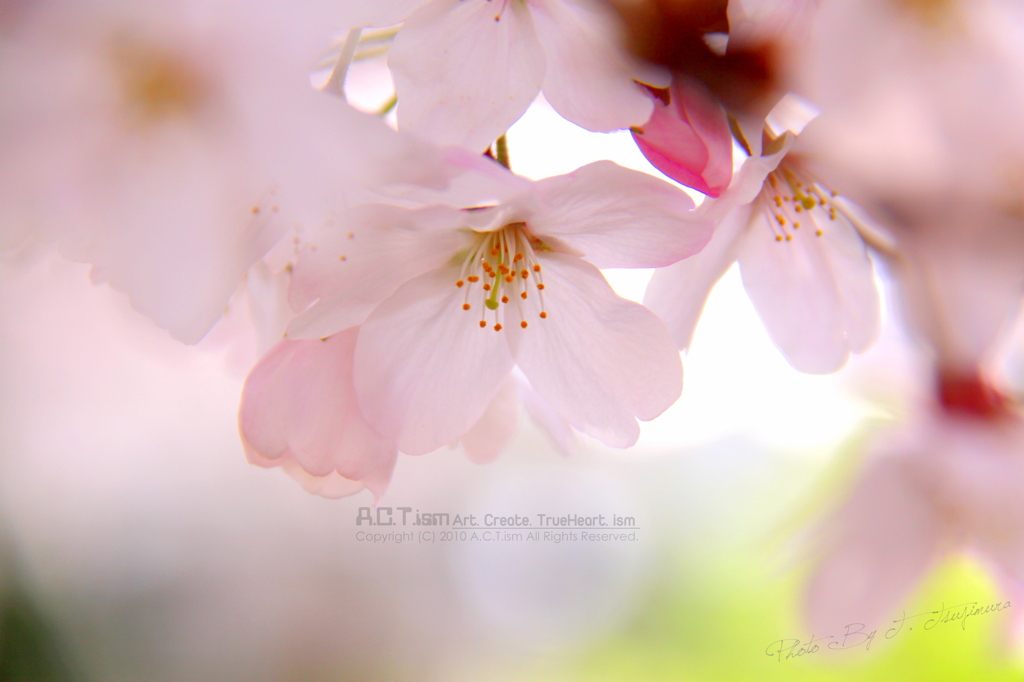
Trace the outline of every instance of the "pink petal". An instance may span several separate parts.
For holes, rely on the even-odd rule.
[[[682,365],[670,335],[658,318],[643,306],[618,297],[595,267],[573,256],[553,253],[540,255],[544,285],[543,298],[532,296],[521,305],[528,329],[509,323],[509,342],[521,370],[541,397],[574,427],[614,447],[627,447],[635,443],[640,431],[636,419],[649,420],[659,415],[679,397],[682,387]],[[546,320],[539,317],[542,308],[547,314]]]
[[[400,129],[415,132],[440,145],[461,145],[476,150],[484,150],[526,111],[540,90],[544,73],[544,54],[535,34],[529,8],[522,2],[500,3],[483,0],[433,0],[411,14],[406,20],[391,46],[389,60],[399,102],[397,114]]]
[[[669,92],[670,101],[668,105],[652,94],[655,108],[650,120],[639,129],[633,129],[633,137],[644,156],[659,170],[678,182],[713,197],[718,197],[730,183],[732,176],[732,157],[733,141],[724,109],[703,85],[691,79],[677,75]]]
[[[239,414],[240,431],[251,461],[262,466],[283,466],[294,471],[297,466],[312,477],[322,479],[335,474],[351,481],[361,481],[380,495],[384,490],[397,457],[397,448],[370,428],[359,410],[352,381],[352,362],[358,329],[351,329],[321,341],[281,341],[254,368],[246,381]]]
[[[1024,499],[1020,494],[1024,481],[1024,423],[1015,415],[1003,415],[996,418],[958,417],[944,411],[936,411],[930,420],[924,422],[917,428],[917,437],[925,443],[920,465],[936,473],[936,504],[946,511],[956,530],[962,532],[976,548],[992,560],[1005,573],[1018,581],[1024,581]]]
[[[309,237],[310,243],[301,253],[294,271],[289,292],[290,304],[297,310],[306,310],[289,325],[288,334],[291,338],[319,339],[362,323],[372,310],[408,280],[444,265],[460,247],[462,234],[450,228],[459,225],[463,219],[461,211],[439,206],[413,211],[389,205],[374,204],[354,207]]]
[[[616,19],[608,8],[599,3],[557,0],[540,0],[530,3],[537,33],[548,61],[543,86],[544,97],[562,117],[588,130],[606,132],[641,124],[650,118],[652,104],[634,78],[640,75],[641,68],[625,51],[620,44]]]
[[[513,438],[518,429],[520,409],[519,393],[515,382],[510,376],[503,384],[490,403],[483,415],[471,429],[464,434],[460,440],[462,446],[470,461],[481,464],[488,463],[496,459]]]
[[[375,310],[361,328],[355,356],[355,382],[360,404],[369,423],[381,433],[394,438],[402,451],[412,455],[425,454],[462,436],[480,419],[512,367],[513,361],[503,334],[479,326],[482,310],[463,310],[467,290],[454,285],[460,276],[459,268],[446,268],[425,274],[405,284]]]
[[[597,161],[566,175],[547,178],[536,183],[534,192],[540,206],[528,222],[529,229],[536,235],[551,235],[599,267],[657,267],[670,264],[700,251],[711,237],[712,221],[693,210],[693,202],[684,192],[668,183],[644,173],[621,167],[611,161]]]
[[[891,625],[883,622],[909,595],[936,558],[939,528],[927,500],[922,498],[912,472],[896,459],[884,459],[874,464],[857,485],[849,501],[824,527],[827,534],[820,559],[808,583],[805,599],[805,613],[809,628],[818,638],[833,635],[840,640],[848,625],[861,623],[867,633],[879,626],[882,635]]]

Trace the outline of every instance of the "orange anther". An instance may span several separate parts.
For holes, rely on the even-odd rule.
[[[482,288],[486,291],[490,291],[491,290],[491,286],[489,283],[485,283]]]
[[[536,272],[540,272],[541,268],[540,264],[536,264],[533,266],[533,270]]]
[[[502,296],[501,301],[506,304],[509,302],[509,298],[506,296]]]
[[[505,281],[509,283],[513,282],[514,281],[514,277],[513,275],[509,275],[505,277]]]
[[[480,280],[478,276],[470,276],[467,278],[469,282],[474,283]]]
[[[464,286],[465,282],[462,280],[460,280],[456,282],[456,286],[460,288]]]
[[[481,328],[485,328],[487,326],[487,322],[485,320],[481,320],[480,323],[479,322]]]
[[[467,311],[471,309],[471,305],[468,303],[464,303],[462,307],[463,307],[463,310],[467,310]]]
[[[543,290],[545,289],[545,285],[543,283],[539,283],[537,286],[538,290]]]
[[[525,320],[521,322],[521,327],[525,329],[526,328],[528,327],[528,324]]]
[[[523,269],[520,274],[522,278],[526,279],[529,275],[529,271],[525,269]]]
[[[526,293],[525,291],[521,293],[521,298],[523,299],[527,299],[528,297],[527,291]]]
[[[542,319],[546,319],[548,316],[546,312],[542,311],[540,314],[540,316]]]
[[[502,327],[503,326],[499,323],[498,323],[494,325],[494,330],[497,331],[501,331]]]

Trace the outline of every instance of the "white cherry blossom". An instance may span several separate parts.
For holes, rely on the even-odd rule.
[[[733,264],[738,261],[745,288],[773,341],[795,368],[809,373],[826,373],[840,369],[851,353],[863,352],[875,338],[879,324],[879,302],[870,257],[855,224],[861,221],[854,208],[808,173],[799,155],[791,150],[797,138],[788,132],[773,140],[763,151],[748,158],[720,198],[706,201],[699,210],[717,223],[713,237],[702,253],[655,272],[645,296],[645,303],[666,321],[679,348],[688,348],[705,301],[712,287]]]
[[[353,375],[360,406],[369,424],[408,454],[422,454],[466,435],[481,418],[516,365],[548,407],[575,428],[618,448],[632,445],[640,434],[636,419],[652,419],[674,402],[681,389],[681,363],[667,330],[648,309],[616,296],[597,267],[655,267],[692,255],[706,243],[711,224],[693,216],[691,200],[679,190],[656,178],[601,161],[573,173],[533,183],[515,176],[488,158],[464,155],[456,158],[466,177],[451,181],[459,208],[433,203],[416,208],[377,203],[356,207],[314,237],[297,262],[291,297],[296,309],[306,308],[288,329],[291,338],[321,338],[360,324]],[[467,205],[461,187],[477,187],[479,200]]]

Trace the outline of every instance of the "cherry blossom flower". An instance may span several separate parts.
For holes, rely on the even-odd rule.
[[[684,76],[676,76],[670,89],[650,91],[656,108],[649,121],[641,127],[633,127],[633,136],[642,153],[655,167],[673,180],[713,197],[718,197],[729,184],[732,177],[733,165],[732,157],[733,141],[725,111],[701,84]]]
[[[902,293],[903,313],[911,327],[943,364],[964,372],[985,365],[993,349],[992,340],[1016,313],[1024,280],[1024,235],[1020,194],[1024,164],[1024,135],[1019,127],[1004,124],[1024,116],[1024,14],[1019,3],[1001,1],[926,3],[867,0],[823,4],[796,71],[801,90],[829,112],[803,137],[814,172],[858,202],[889,230],[892,242],[887,257]],[[874,46],[867,54],[862,48],[866,39]]]
[[[466,209],[433,202],[413,208],[380,203],[356,207],[314,236],[295,267],[291,291],[293,307],[304,310],[289,327],[290,338],[323,338],[359,324],[353,377],[360,407],[369,425],[408,454],[423,454],[465,436],[483,415],[516,365],[546,405],[573,427],[618,448],[634,444],[640,431],[635,419],[653,419],[677,399],[681,389],[681,363],[667,330],[648,309],[616,296],[597,267],[655,267],[695,254],[709,237],[710,223],[693,215],[690,197],[661,180],[602,161],[570,173],[533,183],[513,175],[486,157],[455,155],[452,161],[464,167],[464,178],[452,180],[452,197]],[[478,200],[466,205],[466,187],[477,190]]]
[[[899,608],[929,571],[950,551],[967,550],[984,560],[1006,583],[1024,581],[1024,502],[1019,493],[1024,481],[1024,421],[1013,412],[985,416],[967,412],[961,410],[935,409],[885,435],[869,458],[864,471],[844,505],[822,524],[816,547],[816,564],[807,586],[805,609],[808,626],[818,634],[842,634],[849,623],[863,623],[867,632],[884,623],[888,616],[899,622]]]
[[[830,114],[808,139],[825,180],[843,185],[845,193],[894,230],[903,226],[902,214],[909,204],[949,204],[952,195],[978,207],[1002,207],[1009,212],[1018,211],[1024,135],[1019,127],[1004,124],[1024,115],[1024,13],[1019,3],[1000,0],[931,3],[885,0],[867,1],[823,3],[799,58],[793,62],[793,78],[801,93]]]
[[[654,106],[635,80],[658,87],[668,86],[668,75],[631,57],[618,44],[618,24],[612,12],[596,0],[533,0],[513,2],[506,0],[421,0],[415,3],[388,3],[373,14],[356,8],[350,21],[363,21],[352,25],[373,25],[373,18],[388,23],[405,18],[391,46],[388,59],[399,104],[397,113],[399,129],[413,131],[441,145],[460,145],[482,151],[519,119],[540,92],[563,118],[592,131],[606,132],[641,124],[649,118]],[[353,46],[343,52],[342,61],[352,58]],[[403,17],[400,10],[413,5],[418,7]]]
[[[1018,491],[1024,482],[1024,420],[1019,409],[995,385],[999,351],[1021,309],[1022,275],[1012,264],[1018,261],[1022,246],[995,211],[984,224],[954,195],[948,202],[908,216],[895,232],[897,249],[888,252],[907,325],[935,374],[932,398],[925,408],[883,437],[867,458],[864,472],[841,508],[824,521],[816,541],[816,564],[808,584],[805,605],[808,624],[816,632],[841,632],[847,623],[865,623],[868,630],[893,614],[931,568],[951,551],[969,551],[987,565],[1007,590],[1014,591],[1024,577],[1024,508]],[[978,225],[979,234],[968,233],[971,225]]]
[[[711,288],[734,262],[738,262],[744,285],[773,342],[795,368],[805,372],[824,373],[838,370],[852,353],[863,352],[876,336],[879,323],[879,302],[870,259],[856,225],[862,221],[855,209],[808,173],[799,154],[791,150],[797,138],[788,131],[746,160],[721,198],[704,202],[699,211],[715,220],[715,232],[707,247],[698,255],[655,272],[645,296],[645,303],[666,321],[679,348],[689,348],[698,318]]]
[[[1024,253],[1019,214],[998,200],[976,205],[972,178],[955,187],[940,179],[949,169],[939,168],[904,180],[918,191],[867,191],[864,196],[887,199],[877,204],[892,229],[892,242],[878,252],[886,257],[897,284],[904,320],[935,376],[931,399],[906,423],[884,436],[868,458],[865,472],[844,505],[825,523],[817,544],[817,565],[808,584],[806,607],[808,622],[816,630],[832,632],[851,621],[874,625],[893,612],[937,561],[950,550],[967,550],[978,556],[1012,592],[1024,577],[1024,505],[1018,492],[1024,480],[1024,420],[1018,407],[999,388],[998,360],[1001,350],[1021,310],[1024,279],[1020,265]]]
[[[0,86],[7,95],[0,104],[0,246],[9,252],[39,241],[56,241],[64,256],[93,265],[92,278],[128,294],[134,307],[182,341],[197,342],[219,318],[247,272],[287,229],[319,221],[337,202],[346,179],[389,167],[408,174],[418,170],[405,164],[373,165],[401,146],[381,122],[364,119],[309,86],[308,71],[318,40],[335,8],[315,0],[287,6],[273,2],[239,3],[234,0],[131,2],[116,0],[89,0],[71,4],[39,0],[24,7],[18,22],[1,43]],[[362,164],[351,164],[357,146]]]

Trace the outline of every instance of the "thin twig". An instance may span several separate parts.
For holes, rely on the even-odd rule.
[[[508,169],[510,169],[510,163],[507,139],[506,134],[502,134],[497,140],[495,144],[496,150],[496,160]]]

